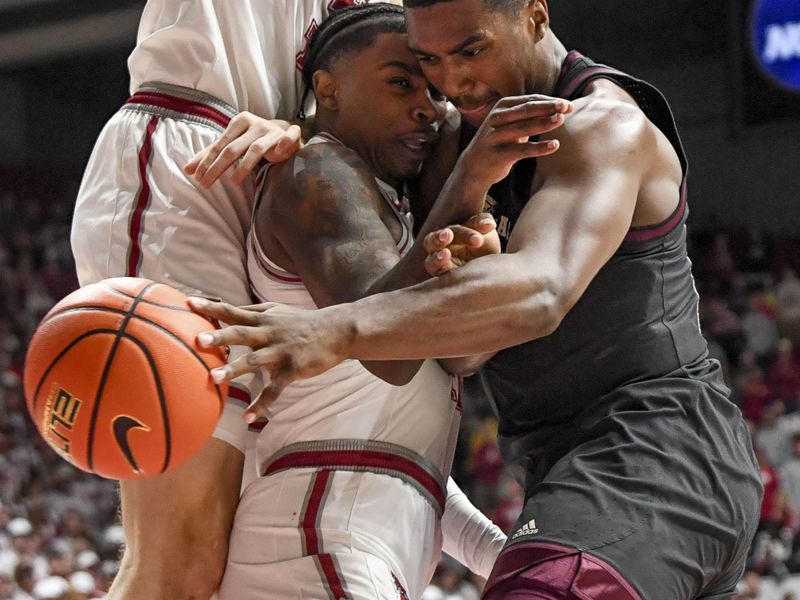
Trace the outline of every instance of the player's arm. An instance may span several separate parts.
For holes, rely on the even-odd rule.
[[[398,231],[402,225],[390,211],[375,182],[374,176],[360,158],[351,150],[335,144],[314,144],[305,148],[297,160],[273,167],[254,225],[261,241],[271,234],[291,261],[291,270],[299,275],[317,305],[321,307],[353,301],[382,290],[377,283],[400,262],[400,253],[394,238],[383,218],[391,218]],[[377,376],[396,385],[406,384],[418,370],[420,361],[364,361],[364,366]]]
[[[641,182],[657,148],[656,133],[638,108],[618,102],[600,107],[597,101],[578,110],[554,136],[561,142],[561,151],[539,161],[532,198],[524,208],[511,237],[507,254],[483,257],[469,263],[451,273],[406,290],[364,300],[326,316],[330,319],[342,319],[341,327],[355,329],[349,355],[405,358],[432,355],[448,356],[493,351],[545,336],[554,331],[603,265],[618,248],[630,226]],[[398,338],[400,313],[420,326]]]
[[[446,503],[441,522],[443,538],[443,551],[457,560],[475,574],[487,579],[498,555],[506,543],[506,535],[478,509],[474,506],[452,478],[448,478]]]
[[[247,111],[243,111],[232,118],[225,130],[215,142],[200,151],[184,167],[184,171],[189,175],[193,176],[200,186],[208,188],[233,165],[239,161],[231,175],[231,181],[235,184],[241,184],[249,174],[253,172],[263,159],[273,163],[285,161],[301,148],[301,130],[298,124],[276,119],[265,119]]]
[[[433,206],[458,159],[459,143],[461,132],[461,119],[460,114],[452,105],[447,104],[446,115],[438,130],[438,138],[432,150],[423,163],[420,174],[408,184],[409,197],[417,231],[426,220]]]
[[[489,352],[549,333],[554,326],[554,298],[548,291],[549,277],[532,283],[541,273],[530,273],[546,262],[515,255],[485,256],[442,278],[411,286],[428,277],[424,267],[425,251],[419,243],[393,269],[371,287],[372,293],[412,285],[407,289],[365,298],[347,306],[331,306],[313,313],[288,315],[287,311],[237,309],[223,303],[214,305],[197,300],[192,303],[197,311],[238,326],[201,335],[199,342],[204,345],[244,344],[253,348],[255,352],[211,374],[218,380],[263,367],[270,372],[273,384],[248,417],[259,416],[288,382],[320,373],[348,356],[361,359],[404,359],[426,357],[452,357]],[[539,156],[553,152],[567,135],[539,142],[529,142],[527,137],[560,125],[571,106],[563,101],[552,102],[528,97],[500,101],[458,162],[422,229],[422,237],[452,222],[459,222],[480,211],[490,184],[504,177],[516,161],[527,156]],[[611,156],[605,128],[590,141]],[[603,190],[604,197],[621,192],[611,187]],[[582,184],[590,191],[597,181]]]

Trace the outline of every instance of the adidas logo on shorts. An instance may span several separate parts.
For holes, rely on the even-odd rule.
[[[525,524],[519,529],[511,536],[511,540],[513,540],[526,535],[529,535],[538,533],[536,526],[535,520],[531,519],[529,522]]]

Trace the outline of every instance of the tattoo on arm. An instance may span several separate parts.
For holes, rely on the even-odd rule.
[[[372,174],[363,162],[351,150],[330,144],[315,144],[305,148],[301,157],[279,171],[268,192],[266,215],[257,214],[257,219],[267,219],[271,230],[291,259],[316,304],[320,307],[359,299],[370,293],[370,288],[399,262],[400,256],[396,242],[402,227],[393,211],[382,196]],[[415,375],[422,361],[362,361],[363,365],[375,375],[394,385],[404,385]]]
[[[304,148],[302,160],[292,168],[283,169],[269,191],[270,227],[291,258],[318,306],[350,301],[363,297],[374,282],[385,275],[401,258],[394,238],[401,233],[401,225],[381,194],[369,169],[353,151],[331,144],[315,144]]]

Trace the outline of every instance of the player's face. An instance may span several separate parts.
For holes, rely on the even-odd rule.
[[[386,33],[380,35],[372,46],[357,53],[351,60],[341,61],[341,71],[336,74],[340,82],[338,89],[339,123],[350,133],[346,142],[366,160],[380,178],[390,182],[407,179],[417,174],[436,137],[436,131],[444,115],[444,102],[432,99],[428,82],[423,75],[420,66],[408,48],[408,40],[406,34]]]
[[[536,3],[530,3],[517,15],[511,16],[501,12],[485,10],[484,0],[456,0],[405,10],[410,47],[421,64],[424,73],[431,83],[457,107],[466,121],[475,126],[480,125],[500,97],[531,93],[528,73],[532,70],[534,29],[529,14]]]

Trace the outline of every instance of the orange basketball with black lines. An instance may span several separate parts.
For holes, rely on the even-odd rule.
[[[24,379],[26,401],[36,428],[53,449],[78,468],[111,479],[135,479],[165,473],[184,463],[209,440],[222,412],[228,385],[215,386],[208,371],[225,363],[223,350],[200,348],[195,341],[198,333],[215,328],[214,324],[189,309],[186,295],[169,286],[138,278],[113,278],[83,287],[64,298],[45,316],[31,340],[26,357]]]

